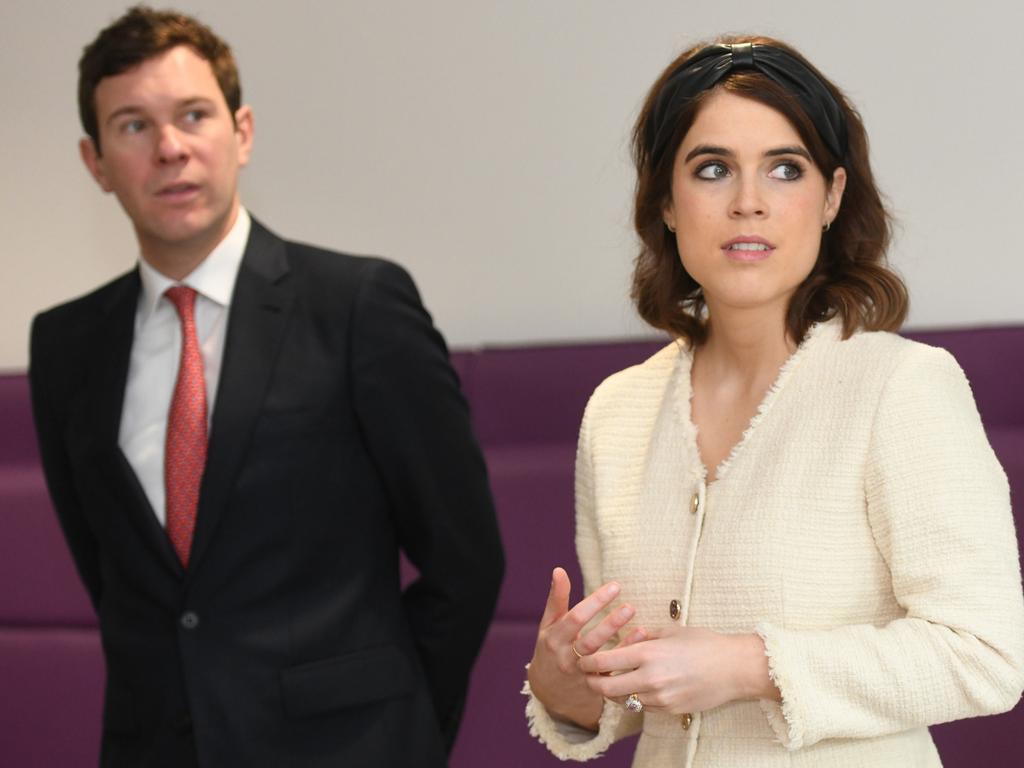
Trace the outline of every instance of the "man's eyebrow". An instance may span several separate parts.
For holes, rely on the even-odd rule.
[[[144,107],[134,104],[129,104],[114,110],[107,118],[106,123],[108,125],[116,119],[128,115],[137,115],[145,112]],[[179,110],[199,105],[209,106],[215,103],[212,99],[201,96],[196,96],[179,100],[174,107]]]
[[[731,150],[725,147],[703,144],[697,146],[686,155],[684,162],[689,162],[696,157],[706,154],[727,157],[732,157],[736,154]],[[772,157],[784,155],[796,155],[804,158],[812,162],[809,152],[801,146],[797,145],[778,147],[765,151],[764,157]]]
[[[126,105],[114,110],[107,118],[105,122],[108,125],[116,119],[126,115],[133,115],[142,113],[143,109],[136,105]]]
[[[185,108],[199,104],[206,105],[211,105],[215,103],[212,99],[200,96],[194,96],[180,101],[175,105],[179,109]]]

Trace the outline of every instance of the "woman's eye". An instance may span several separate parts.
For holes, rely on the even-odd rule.
[[[729,170],[723,163],[717,162],[710,162],[698,167],[696,174],[697,178],[708,180],[715,180],[723,178],[729,175]]]
[[[770,178],[790,181],[795,180],[801,177],[803,173],[803,169],[798,164],[790,162],[781,163],[773,168],[769,174]]]

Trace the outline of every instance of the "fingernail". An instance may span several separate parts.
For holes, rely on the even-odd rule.
[[[623,606],[619,609],[618,614],[622,619],[628,619],[632,615],[633,611],[632,607],[627,605],[628,606]]]
[[[606,587],[605,592],[605,596],[610,600],[620,593],[620,586],[616,583],[613,582]]]

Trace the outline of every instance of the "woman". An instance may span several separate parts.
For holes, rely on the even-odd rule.
[[[678,339],[642,364],[612,376],[593,393],[582,422],[577,462],[577,547],[588,596],[569,610],[566,572],[556,569],[528,675],[530,729],[559,757],[586,761],[626,734],[642,730],[634,766],[940,766],[927,724],[1010,709],[1024,689],[1024,601],[1006,478],[985,438],[967,382],[950,354],[894,336],[907,311],[905,286],[884,264],[890,224],[871,175],[864,126],[841,92],[796,52],[779,41],[736,37],[687,51],[669,66],[649,93],[633,135],[637,183],[635,224],[642,243],[632,291],[641,316]]]

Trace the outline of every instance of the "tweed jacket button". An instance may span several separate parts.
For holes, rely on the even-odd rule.
[[[679,601],[675,599],[672,599],[669,605],[669,613],[670,617],[674,620],[678,620],[681,614],[681,605]]]
[[[194,611],[185,611],[180,618],[180,623],[183,628],[187,630],[193,630],[197,628],[199,624],[199,617]]]
[[[692,713],[685,713],[680,716],[680,723],[683,730],[686,731],[690,728],[692,721]]]
[[[691,513],[695,515],[698,511],[700,506],[700,499],[698,493],[694,493],[691,500]]]

